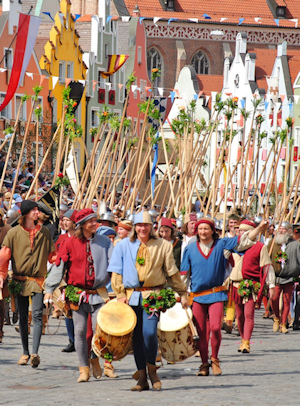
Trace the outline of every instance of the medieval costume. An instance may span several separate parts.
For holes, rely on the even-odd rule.
[[[165,240],[156,238],[152,226],[148,241],[143,243],[137,238],[135,228],[133,236],[124,239],[115,246],[108,270],[112,273],[112,287],[118,299],[123,301],[128,300],[129,305],[131,305],[137,316],[137,323],[133,335],[133,346],[134,356],[138,372],[138,384],[131,390],[138,391],[150,389],[147,381],[146,366],[154,389],[161,389],[161,383],[156,373],[156,369],[155,362],[158,348],[157,333],[157,324],[159,320],[159,314],[148,315],[142,305],[142,299],[150,296],[151,292],[158,293],[164,286],[167,279],[169,285],[181,296],[185,297],[186,293],[185,287],[181,280],[179,272],[175,264],[171,244]],[[152,220],[150,214],[142,211],[135,216],[134,226],[143,224],[152,225]]]
[[[46,292],[51,294],[63,278],[65,265],[67,269],[66,276],[66,284],[80,289],[80,298],[78,303],[72,305],[73,309],[73,320],[75,332],[75,347],[79,361],[80,376],[77,382],[86,382],[89,378],[89,362],[92,366],[95,379],[101,378],[102,373],[97,357],[92,350],[89,361],[87,340],[86,339],[88,314],[91,313],[93,329],[95,331],[98,311],[108,299],[108,295],[106,289],[106,285],[110,282],[110,277],[107,271],[108,264],[113,247],[109,239],[106,237],[95,234],[90,238],[73,236],[65,240],[59,251],[55,266],[51,271],[46,282]],[[83,226],[88,220],[95,219],[97,215],[90,209],[82,209],[76,215],[76,223],[77,227]]]
[[[33,333],[33,352],[31,356],[31,363],[32,367],[38,367],[40,360],[38,353],[42,331],[43,301],[43,292],[42,285],[45,279],[47,272],[47,261],[53,262],[55,254],[55,247],[50,234],[49,230],[42,226],[38,225],[31,229],[26,229],[23,225],[19,225],[9,230],[3,242],[3,247],[0,252],[0,277],[5,279],[7,276],[9,260],[11,260],[14,281],[21,284],[21,293],[17,295],[17,300],[19,312],[19,327],[23,349],[23,354],[17,364],[24,365],[28,363],[29,359],[28,336],[28,317],[29,297],[31,297],[32,303],[32,314],[34,326]],[[32,201],[24,200],[21,204],[21,213],[23,218],[33,210],[37,210],[37,203]]]
[[[291,300],[294,288],[294,277],[298,277],[300,273],[300,242],[293,240],[292,236],[288,234],[291,230],[291,225],[287,222],[283,222],[280,227],[287,230],[285,242],[281,244],[278,243],[278,236],[276,237],[274,246],[271,255],[272,263],[277,277],[276,278],[275,294],[271,300],[271,305],[275,315],[274,320],[273,331],[275,332],[279,331],[283,333],[287,333],[288,329],[286,325],[290,307]],[[280,318],[279,301],[281,291],[283,295],[283,305],[281,317]],[[285,254],[287,258],[284,258]],[[276,260],[276,255],[278,259]]]
[[[172,244],[173,248],[173,253],[175,261],[176,266],[180,271],[181,258],[181,254],[182,242],[175,234],[174,226],[171,219],[170,219],[163,217],[159,220],[158,227],[158,232],[160,236],[168,241]],[[161,227],[166,227],[169,229],[170,237],[171,238],[167,239],[161,233]]]
[[[233,254],[235,261],[235,266],[229,278],[233,281],[233,294],[232,298],[235,303],[239,330],[242,341],[241,345],[237,351],[245,353],[250,353],[250,341],[254,327],[254,316],[256,303],[260,307],[264,291],[265,283],[271,289],[275,287],[275,275],[266,246],[262,242],[257,242],[252,247],[243,252],[237,254]],[[240,225],[240,230],[245,231],[251,231],[256,227],[255,223],[247,220],[243,220]]]
[[[209,319],[209,327],[211,335],[211,364],[214,375],[220,375],[221,371],[219,364],[218,354],[221,342],[221,323],[223,315],[223,302],[227,300],[226,286],[222,286],[225,279],[227,262],[227,251],[242,250],[253,245],[253,242],[245,234],[241,239],[240,237],[226,238],[219,239],[215,231],[214,222],[209,218],[203,218],[197,222],[195,227],[196,233],[200,224],[208,224],[211,228],[213,232],[213,236],[211,242],[204,244],[197,235],[198,241],[192,243],[186,247],[181,265],[181,274],[187,284],[190,282],[191,290],[190,296],[193,303],[193,313],[198,334],[200,338],[198,345],[202,361],[198,375],[209,375],[208,350],[209,338],[207,332],[207,316]]]
[[[194,227],[197,221],[197,218],[196,213],[189,213],[191,214],[187,214],[184,216],[183,235],[181,247],[181,261],[182,261],[185,248],[190,244],[196,241],[196,237],[193,233],[195,228]]]

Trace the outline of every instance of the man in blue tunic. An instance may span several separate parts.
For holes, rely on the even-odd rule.
[[[202,364],[199,369],[198,376],[209,376],[208,349],[209,335],[207,330],[208,324],[211,337],[211,364],[214,376],[222,373],[219,364],[218,354],[221,342],[221,325],[223,314],[223,302],[227,300],[226,288],[223,284],[225,277],[227,258],[226,251],[242,251],[254,245],[256,238],[260,232],[263,232],[267,226],[268,222],[262,221],[258,227],[242,236],[236,236],[232,238],[222,238],[221,240],[216,232],[213,220],[209,218],[203,218],[195,224],[195,230],[197,237],[197,241],[192,243],[186,247],[181,265],[181,273],[186,283],[191,282],[191,290],[190,297],[193,302],[193,313],[197,329],[200,339],[198,343]]]

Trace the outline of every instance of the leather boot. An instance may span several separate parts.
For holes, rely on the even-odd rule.
[[[160,390],[162,386],[161,382],[156,372],[158,368],[156,365],[152,365],[148,363],[147,364],[148,370],[148,374],[152,384],[153,389],[156,390]]]
[[[115,370],[111,363],[107,361],[105,361],[104,364],[104,375],[110,378],[117,378],[118,376],[115,372]]]
[[[279,331],[280,327],[280,322],[279,318],[274,317],[273,330],[273,332],[275,332]]]
[[[102,371],[101,367],[99,363],[99,359],[97,358],[92,358],[90,359],[89,360],[90,364],[92,368],[93,375],[95,379],[100,379],[102,375]]]
[[[130,389],[133,391],[138,391],[149,390],[149,385],[147,379],[146,371],[145,369],[137,371],[134,375],[135,379],[137,379],[137,384],[133,387]]]
[[[289,331],[287,327],[286,328],[286,323],[282,323],[280,326],[280,332],[284,334],[288,333]]]
[[[79,383],[83,382],[87,382],[89,380],[90,376],[90,367],[86,366],[82,367],[79,367],[80,376],[79,377],[77,381]]]
[[[244,345],[244,341],[242,338],[240,346],[238,350],[238,352],[242,352],[243,350]]]
[[[43,315],[42,318],[42,335],[45,335],[45,332],[48,319],[47,315]]]
[[[37,368],[40,363],[40,356],[39,358],[38,354],[32,354],[31,357],[31,365],[33,368]]]
[[[209,374],[209,365],[210,367],[209,363],[203,363],[199,368],[199,370],[196,375],[199,376],[208,376]]]
[[[75,348],[74,343],[70,338],[69,340],[69,344],[65,348],[60,351],[68,353],[72,352],[75,352]]]
[[[222,374],[222,371],[220,367],[220,360],[217,358],[215,358],[211,357],[211,365],[213,373],[213,375],[218,376]]]
[[[250,345],[249,340],[244,340],[242,351],[242,353],[250,353]]]
[[[23,354],[20,358],[18,362],[18,365],[27,365],[28,361],[29,361],[30,357],[29,355]]]

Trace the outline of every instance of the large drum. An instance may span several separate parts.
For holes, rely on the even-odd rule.
[[[92,348],[96,355],[99,357],[105,358],[105,354],[112,356],[112,360],[119,360],[125,357],[131,348],[132,342],[132,335],[137,321],[136,314],[129,305],[113,300],[112,300],[100,308],[97,317],[97,324],[95,333],[92,340]]]
[[[160,315],[160,320],[158,324],[158,342],[162,357],[168,361],[173,363],[182,361],[192,356],[196,353],[197,349],[186,312],[182,307],[180,303],[176,303],[175,306]],[[188,309],[190,319],[192,319],[192,313],[191,309]]]

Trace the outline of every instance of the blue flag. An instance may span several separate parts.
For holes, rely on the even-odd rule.
[[[155,180],[155,176],[156,168],[158,160],[158,143],[155,143],[153,147],[154,153],[153,164],[151,173],[151,177],[152,193],[153,198],[154,196]],[[156,138],[158,138],[158,132],[156,135]]]
[[[52,21],[55,21],[51,15],[50,12],[41,12],[44,14],[49,16]]]

